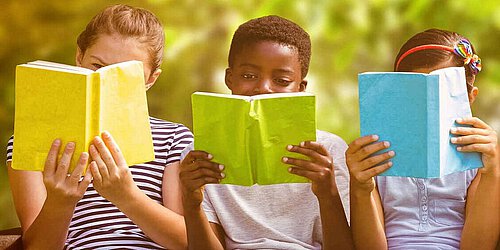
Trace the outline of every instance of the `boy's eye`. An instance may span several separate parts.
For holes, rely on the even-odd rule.
[[[257,76],[254,74],[253,74],[246,73],[241,75],[242,77],[242,78],[250,80],[251,79],[257,79]]]
[[[292,83],[292,81],[288,79],[284,78],[279,78],[275,79],[275,82],[280,85],[285,86],[287,86]]]

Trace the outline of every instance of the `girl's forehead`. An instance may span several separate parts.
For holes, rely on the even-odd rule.
[[[93,45],[88,48],[86,52],[91,56],[95,56],[100,58],[109,64],[132,60],[137,60],[142,61],[145,63],[149,61],[150,54],[147,47],[145,43],[141,43],[137,38],[133,37],[127,37],[117,34],[100,34]]]

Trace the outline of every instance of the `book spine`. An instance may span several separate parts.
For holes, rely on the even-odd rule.
[[[101,81],[99,73],[91,73],[88,79],[87,104],[87,115],[86,119],[87,123],[86,135],[87,141],[87,149],[94,137],[100,134],[100,115],[101,117],[100,110],[101,112],[100,105],[100,87]]]
[[[427,81],[426,87],[427,89],[427,125],[427,139],[426,137],[427,145],[426,149],[427,161],[427,177],[431,178],[440,177],[441,173],[441,169],[440,142],[440,111],[440,90],[439,77],[437,76],[426,77]]]
[[[260,130],[258,112],[258,102],[252,99],[249,103],[249,112],[247,118],[247,124],[248,128],[246,131],[245,137],[246,141],[247,159],[248,164],[251,168],[252,173],[252,181],[254,184],[260,181],[258,177],[258,173],[257,169],[262,166],[258,164],[260,157],[264,157],[260,154],[258,145],[261,145],[260,140]]]

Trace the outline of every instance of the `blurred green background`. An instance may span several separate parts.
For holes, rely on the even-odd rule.
[[[227,54],[232,34],[239,24],[249,19],[270,14],[276,14],[291,19],[303,27],[311,35],[313,47],[312,60],[310,67],[308,91],[318,95],[318,127],[342,136],[348,143],[359,135],[359,118],[357,102],[357,73],[367,71],[391,71],[394,57],[402,44],[415,33],[434,27],[456,31],[470,38],[483,61],[483,70],[475,82],[480,90],[479,98],[473,107],[474,114],[486,121],[496,129],[500,128],[500,51],[497,47],[500,40],[500,5],[495,1],[448,1],[414,0],[410,1],[380,0],[351,1],[347,0],[300,1],[286,0],[260,1],[216,1],[178,1],[160,0],[138,1],[99,1],[95,0],[77,1],[32,1],[2,0],[0,8],[0,126],[0,161],[0,229],[19,226],[14,210],[5,167],[5,145],[13,132],[14,90],[15,65],[38,59],[74,64],[76,38],[93,16],[108,5],[122,3],[145,8],[155,13],[163,23],[166,33],[166,52],[162,75],[148,94],[151,115],[161,118],[182,123],[191,128],[190,94],[195,91],[205,91],[228,92],[223,82],[224,70],[227,65]]]

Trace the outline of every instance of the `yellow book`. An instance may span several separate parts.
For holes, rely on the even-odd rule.
[[[16,66],[14,142],[12,169],[42,171],[47,154],[54,139],[60,138],[64,144],[71,141],[77,143],[70,167],[70,172],[74,168],[79,157],[82,152],[88,152],[88,148],[94,137],[105,131],[109,131],[117,142],[129,166],[154,160],[154,152],[148,113],[143,67],[142,63],[138,61],[129,61],[103,67],[95,71],[79,67],[42,61],[35,61]]]

